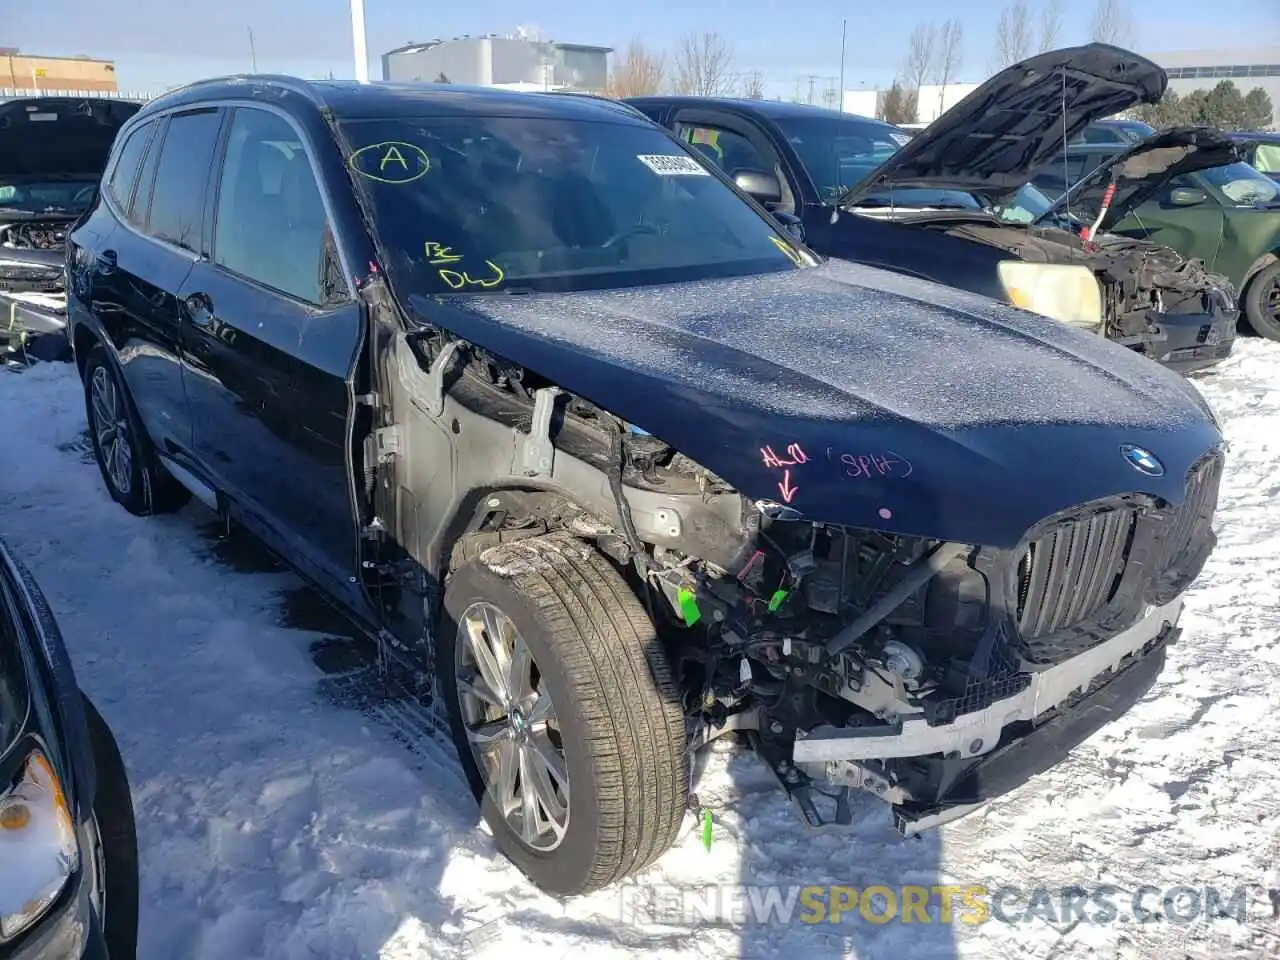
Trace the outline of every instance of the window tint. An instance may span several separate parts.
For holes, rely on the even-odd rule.
[[[335,278],[336,257],[332,256],[326,213],[310,162],[294,129],[280,116],[262,110],[237,109],[233,117],[225,161],[220,179],[214,250],[214,262],[250,279],[313,304],[321,304],[331,298],[323,288]]]
[[[130,133],[121,148],[109,182],[108,188],[112,198],[125,211],[129,210],[134,186],[154,124],[146,123]]]
[[[862,181],[911,139],[910,135],[887,124],[834,114],[830,119],[802,118],[778,119],[776,124],[791,145],[825,202],[834,203],[846,189]]]
[[[220,123],[220,115],[212,110],[174,115],[170,120],[156,169],[154,190],[148,220],[148,232],[156,237],[195,252],[199,249],[206,181],[213,159]]]
[[[1107,127],[1087,127],[1082,138],[1076,142],[1094,144],[1109,145],[1113,144],[1120,145],[1126,142],[1120,132]]]
[[[742,169],[773,171],[774,163],[764,157],[756,147],[744,136],[721,128],[691,125],[682,127],[681,136],[694,152],[719,167],[731,176]]]

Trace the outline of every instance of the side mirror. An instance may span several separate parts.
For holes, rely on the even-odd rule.
[[[763,205],[779,203],[782,199],[780,182],[773,173],[761,170],[739,169],[732,174],[735,185]]]
[[[1177,187],[1170,191],[1169,198],[1171,205],[1179,207],[1187,207],[1204,203],[1208,198],[1207,193],[1203,190],[1191,187]]]
[[[794,240],[800,244],[805,244],[805,232],[802,220],[798,217],[792,214],[783,212],[775,212],[774,217],[780,221],[786,233]]]

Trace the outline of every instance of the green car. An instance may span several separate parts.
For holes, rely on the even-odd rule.
[[[1151,137],[1098,167],[1038,216],[1037,223],[1153,241],[1191,258],[1202,260],[1208,270],[1226,276],[1236,289],[1243,315],[1258,334],[1280,342],[1280,184],[1241,160],[1248,147],[1227,134],[1204,128],[1175,128]]]

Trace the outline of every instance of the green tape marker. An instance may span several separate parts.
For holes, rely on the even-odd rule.
[[[687,588],[681,587],[678,591],[678,601],[683,619],[686,624],[691,626],[697,623],[701,618],[695,594]]]
[[[703,814],[702,842],[708,853],[712,844],[712,815],[710,810],[705,810]]]
[[[768,604],[768,612],[775,612],[788,597],[788,590],[781,589],[774,592]]]

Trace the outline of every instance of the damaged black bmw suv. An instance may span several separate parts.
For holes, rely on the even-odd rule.
[[[96,453],[109,494],[135,515],[174,508],[191,494],[266,540],[378,638],[383,654],[422,676],[422,695],[447,712],[459,755],[500,848],[543,889],[565,895],[599,889],[647,866],[675,841],[689,802],[690,754],[730,730],[748,736],[810,823],[848,822],[850,790],[868,790],[890,804],[904,833],[952,820],[1047,767],[1151,687],[1178,632],[1183,593],[1207,559],[1222,463],[1219,427],[1192,384],[1134,353],[1052,320],[928,282],[811,255],[667,132],[614,103],[437,85],[363,85],[251,76],[204,82],[152,101],[123,129],[98,202],[69,238],[70,327]]]

